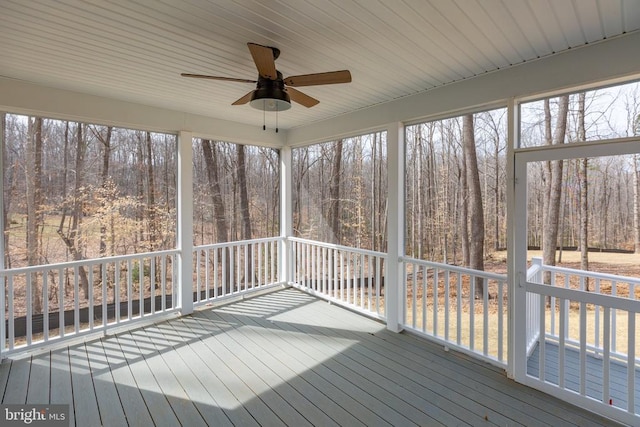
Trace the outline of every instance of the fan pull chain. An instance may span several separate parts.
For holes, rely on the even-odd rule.
[[[276,125],[275,132],[278,133],[278,113],[277,104],[276,106]]]
[[[263,131],[266,131],[266,117],[265,119],[266,113],[266,102],[267,101],[263,100]]]

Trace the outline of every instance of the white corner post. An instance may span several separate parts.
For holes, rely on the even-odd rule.
[[[526,243],[527,217],[526,207],[527,203],[526,172],[526,164],[517,164],[516,149],[519,145],[520,136],[519,131],[519,106],[515,99],[510,99],[508,106],[507,178],[507,272],[509,289],[508,316],[508,359],[507,374],[510,378],[522,382],[526,374],[526,315],[526,267],[527,247]]]
[[[288,238],[293,235],[292,226],[293,211],[292,196],[292,149],[289,147],[282,147],[279,152],[280,156],[280,238],[279,275],[279,281],[288,286],[292,281],[292,259],[291,244]]]
[[[387,329],[396,332],[402,331],[404,321],[404,281],[403,262],[405,238],[404,223],[405,190],[404,185],[405,143],[405,132],[404,125],[398,122],[387,125],[387,162],[388,184],[388,240],[386,274],[384,283],[385,291],[385,311],[387,322]]]
[[[193,175],[192,132],[180,131],[178,135],[178,163],[177,214],[177,246],[179,251],[176,279],[174,286],[174,297],[178,298],[174,305],[179,307],[182,315],[193,313]]]
[[[0,188],[2,191],[2,196],[0,196],[0,212],[4,212],[4,164],[5,124],[5,113],[0,111],[0,119],[1,121],[0,132]],[[4,359],[3,352],[5,349],[6,335],[4,316],[0,322],[0,361]],[[0,238],[0,256],[2,257],[0,260],[0,270],[5,270],[5,253],[4,238]],[[5,292],[4,279],[3,277],[0,283],[2,283],[0,293],[0,305],[5,311]],[[0,229],[5,230],[4,216],[0,214]]]

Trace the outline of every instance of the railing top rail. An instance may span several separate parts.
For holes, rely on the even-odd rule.
[[[631,277],[611,274],[607,273],[602,273],[569,268],[554,266],[542,265],[542,271],[562,273],[567,274],[571,274],[580,277],[596,278],[601,279],[613,281],[640,284],[640,278]]]
[[[341,245],[318,241],[296,237],[288,237],[288,240],[327,248],[335,249],[357,253],[367,255],[376,256],[382,258],[386,258],[387,254],[383,252],[345,246]]]
[[[195,246],[194,245],[193,250],[201,250],[221,248],[232,246],[244,245],[249,244],[270,242],[283,240],[285,238],[278,236],[274,237],[260,238],[256,239],[244,240],[218,243]]]
[[[506,281],[507,277],[506,275],[478,270],[436,262],[417,259],[409,257],[400,257],[401,262],[408,262],[428,267],[452,271],[458,273],[467,274],[479,277],[500,281]]]
[[[640,313],[640,301],[631,299],[623,298],[574,289],[563,288],[527,282],[526,287],[527,292],[550,296],[562,299],[585,303],[603,307],[608,307],[612,309],[618,309],[636,313]]]
[[[122,261],[159,256],[177,254],[181,251],[175,249],[152,252],[148,252],[124,255],[113,256],[100,258],[94,258],[82,260],[66,262],[23,267],[0,270],[0,277],[11,275],[31,273],[34,272],[54,270],[62,268],[70,268],[82,266],[98,265],[106,263]]]

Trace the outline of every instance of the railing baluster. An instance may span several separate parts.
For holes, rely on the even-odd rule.
[[[107,286],[107,277],[108,263],[103,263],[101,268],[102,274],[101,273],[102,293],[102,326],[106,330],[108,322],[107,301],[108,297]]]
[[[88,310],[89,330],[93,330],[94,326],[94,291],[93,287],[94,279],[94,271],[93,269],[94,265],[90,264],[88,267],[89,271],[88,278]]]
[[[117,261],[115,266],[114,287],[114,294],[115,316],[116,324],[119,324],[121,320],[121,312],[120,308],[121,304],[120,283],[121,269],[121,261]]]
[[[586,393],[586,345],[587,333],[586,328],[587,324],[586,313],[587,306],[585,302],[580,302],[579,308],[580,312],[579,318],[580,326],[579,341],[580,339],[580,353],[579,357],[580,371],[580,394],[584,396]]]
[[[43,269],[42,277],[42,281],[43,311],[43,341],[49,341],[49,297],[48,280],[47,271]]]
[[[80,297],[79,286],[79,269],[76,265],[73,270],[74,272],[74,330],[76,334],[79,332],[80,319],[79,316],[79,301]]]
[[[155,280],[156,276],[156,257],[151,256],[150,259],[150,311],[152,314],[156,314],[155,297],[155,292],[156,284]]]
[[[558,351],[558,385],[561,389],[565,389],[565,379],[564,375],[565,365],[565,341],[566,337],[567,317],[567,311],[566,301],[563,299],[559,299],[560,305],[560,319],[559,325],[560,329]]]
[[[244,244],[243,246],[244,260],[243,264],[244,266],[244,291],[247,291],[249,288],[249,260],[251,259],[251,255],[249,252],[249,244]]]
[[[628,321],[627,336],[628,336],[627,353],[627,409],[631,414],[635,414],[635,385],[636,367],[635,350],[636,342],[635,344],[636,326],[636,313],[630,312],[628,315]]]
[[[504,361],[503,353],[504,339],[503,332],[504,328],[503,313],[504,287],[504,283],[501,279],[498,283],[498,361]]]
[[[424,274],[423,272],[422,289],[422,331],[426,333],[427,329],[427,319],[428,297],[428,269],[425,265],[423,268]]]
[[[488,299],[488,286],[489,284],[487,278],[482,278],[483,282],[483,353],[486,357],[488,354],[488,340],[489,336],[488,331]]]
[[[457,284],[456,282],[457,290],[457,311],[456,315],[457,319],[456,332],[457,333],[456,342],[459,346],[462,341],[461,334],[462,336],[462,285],[461,274],[457,272]],[[447,282],[444,286],[449,286]],[[448,280],[448,273],[447,278]]]
[[[539,339],[539,377],[540,381],[545,381],[546,368],[545,364],[546,360],[546,347],[545,306],[546,306],[545,299],[545,295],[541,294],[539,296],[539,328],[540,332]]]
[[[129,259],[127,261],[127,320],[132,320],[132,284],[133,280],[132,261],[133,260]]]
[[[600,347],[600,306],[594,306],[594,312],[595,316],[594,323],[595,321],[594,334],[594,344],[597,352]],[[601,289],[600,282],[600,278],[596,278],[595,283],[595,290],[596,294],[600,294]]]
[[[475,332],[475,276],[469,274],[469,283],[470,289],[469,296],[470,300],[469,305],[470,309],[469,310],[469,348],[473,351],[475,348],[474,344]]]
[[[611,329],[611,311],[609,307],[604,307],[604,318],[603,343],[604,347],[603,352],[603,368],[602,389],[603,395],[602,397],[604,405],[609,404],[610,398],[610,351]]]
[[[360,254],[359,261],[359,266],[360,276],[359,280],[360,288],[360,302],[359,306],[364,309],[364,291],[365,287],[364,282],[365,278],[364,265],[364,254]]]
[[[445,273],[445,284],[444,288],[445,294],[445,303],[444,332],[445,340],[448,342],[450,333],[450,290],[449,273],[448,269]]]
[[[414,262],[411,265],[412,270],[410,284],[411,282],[412,304],[412,326],[415,330],[416,327],[417,307],[417,287],[416,285],[418,273],[417,266]],[[410,282],[408,280],[407,284]]]
[[[162,274],[161,279],[161,296],[162,300],[161,301],[162,311],[166,311],[166,282],[167,270],[166,261],[167,257],[166,256],[162,256],[161,263],[161,270]],[[174,261],[170,264],[175,265]]]
[[[617,351],[616,347],[617,331],[617,321],[616,323],[617,310],[613,308],[611,315],[611,329],[613,333],[611,335],[611,350],[614,354]],[[617,281],[612,281],[612,296],[617,296]]]
[[[26,273],[26,302],[26,339],[27,345],[31,345],[32,341],[32,326],[33,306],[32,283],[32,273],[28,272],[30,273]]]
[[[139,280],[139,317],[143,318],[144,314],[144,280],[145,276],[144,275],[144,260],[141,256],[138,261],[139,263],[139,272],[138,276]]]
[[[8,318],[9,322],[8,329],[8,346],[9,350],[13,350],[15,343],[15,323],[14,300],[14,291],[13,276],[9,276],[7,285],[8,289],[8,302],[7,300],[8,308]]]

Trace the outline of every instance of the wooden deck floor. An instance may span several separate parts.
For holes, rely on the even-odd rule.
[[[500,369],[456,352],[445,352],[441,347],[408,334],[396,334],[386,331],[382,324],[292,289],[287,289],[220,307],[201,310],[192,315],[50,351],[22,359],[8,360],[0,365],[0,387],[3,403],[71,403],[72,425],[205,426],[299,426],[320,425],[324,426],[497,425],[503,426],[524,425],[613,425],[607,420],[509,380]]]
[[[610,378],[609,385],[611,404],[624,409],[628,408],[628,373],[626,365],[612,359],[610,366]],[[585,357],[586,367],[586,382],[585,387],[587,395],[597,400],[601,400],[603,395],[603,359],[589,354]],[[564,378],[566,388],[578,392],[580,385],[580,364],[579,353],[577,349],[569,348],[565,349]],[[546,360],[545,367],[545,380],[553,384],[558,384],[558,368],[558,344],[548,340],[545,345]],[[537,345],[528,360],[527,372],[534,377],[539,377],[539,361],[540,349]],[[640,371],[636,368],[634,384],[634,404],[636,412],[640,412]]]

